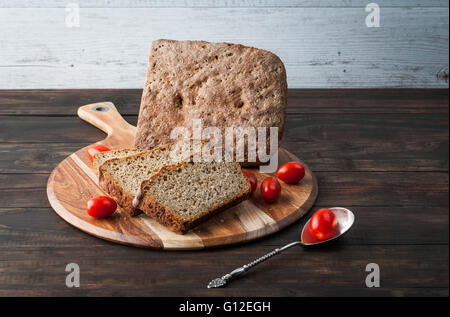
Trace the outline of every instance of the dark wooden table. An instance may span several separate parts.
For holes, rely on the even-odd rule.
[[[239,280],[222,289],[208,290],[205,286],[208,281],[277,247],[298,238],[304,219],[277,234],[248,244],[218,249],[190,252],[171,252],[147,250],[113,244],[90,236],[69,225],[52,211],[46,197],[46,183],[50,172],[63,158],[80,148],[103,138],[103,133],[78,118],[75,112],[80,105],[100,101],[112,101],[129,122],[136,123],[141,90],[0,91],[0,296],[50,295],[203,296],[215,295],[236,296],[311,296],[334,295],[388,296],[449,295],[449,124],[448,90],[291,90],[289,94],[288,117],[283,145],[307,163],[317,175],[319,182],[319,197],[314,208],[340,206],[351,208],[356,214],[356,225],[344,238],[331,244],[312,249],[293,249],[257,267]],[[71,262],[79,264],[81,271],[81,288],[67,288],[65,266]],[[365,267],[368,263],[377,263],[381,271],[381,288],[367,288]]]

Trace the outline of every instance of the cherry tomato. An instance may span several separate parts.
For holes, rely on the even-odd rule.
[[[256,176],[252,172],[244,170],[243,171],[244,175],[245,175],[250,183],[251,187],[251,193],[252,193],[256,190],[258,181],[257,180]]]
[[[299,162],[293,161],[287,163],[283,165],[278,169],[277,174],[278,178],[285,182],[286,183],[297,183],[301,180],[302,180],[305,174],[305,169],[303,165]]]
[[[315,212],[311,219],[310,223],[309,228],[311,235],[320,240],[326,240],[331,238],[336,229],[338,225],[337,219],[333,212],[329,209],[323,208]]]
[[[101,152],[109,151],[111,150],[107,147],[103,145],[98,144],[94,144],[94,145],[89,146],[86,151],[89,158],[91,162],[93,162],[95,154]]]
[[[96,196],[98,197],[91,198],[87,203],[87,213],[91,216],[95,218],[102,218],[107,217],[114,213],[117,208],[117,204],[114,199],[111,198],[106,196]]]
[[[267,177],[261,184],[261,193],[263,197],[266,202],[274,202],[279,198],[281,191],[281,186],[277,179],[273,177]]]

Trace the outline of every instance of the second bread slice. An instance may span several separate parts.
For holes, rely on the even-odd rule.
[[[93,166],[98,172],[98,169],[102,164],[108,160],[116,158],[122,158],[142,152],[142,150],[125,149],[123,150],[113,150],[102,152],[96,153],[94,156]]]
[[[214,162],[210,163],[202,162],[197,163],[191,162],[186,162],[175,165],[163,167],[159,172],[143,182],[141,186],[139,208],[154,219],[172,231],[184,233],[206,220],[215,214],[248,198],[251,192],[250,183],[242,172],[239,164],[235,162]]]

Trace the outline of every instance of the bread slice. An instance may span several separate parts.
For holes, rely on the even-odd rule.
[[[151,150],[141,151],[136,154],[120,158],[114,158],[106,161],[99,167],[99,184],[102,189],[116,200],[125,212],[131,216],[135,216],[142,212],[137,209],[137,204],[133,205],[133,200],[137,193],[143,180],[150,178],[154,174],[158,172],[163,166],[180,162],[171,158],[171,148],[172,144],[168,144]]]
[[[268,153],[270,144],[268,127],[278,127],[278,144],[282,137],[285,124],[285,112],[287,101],[287,84],[285,67],[279,57],[268,51],[236,44],[224,43],[211,43],[203,41],[186,41],[158,40],[152,42],[145,83],[142,96],[134,147],[141,149],[149,149],[170,142],[171,131],[176,127],[185,127],[192,133],[193,119],[201,119],[203,128],[213,126],[219,128],[224,136],[225,127],[266,127],[266,148]],[[254,165],[260,162],[248,163],[248,144],[244,144],[244,165]]]
[[[184,233],[211,217],[215,214],[248,198],[251,192],[249,181],[242,172],[239,164],[235,162],[197,162],[184,162],[179,164],[164,167],[156,174],[141,184],[141,200],[139,207],[146,214],[171,230],[177,232]]]
[[[105,162],[110,159],[117,158],[121,158],[132,155],[142,152],[142,150],[125,149],[123,150],[113,150],[102,152],[96,153],[94,156],[93,166],[98,172],[98,168]]]
[[[184,160],[190,160],[197,153],[203,151],[212,151],[209,143],[189,140],[183,140],[178,142],[164,145],[151,150],[141,150],[134,154],[116,158],[108,159],[101,164],[98,170],[99,180],[100,187],[108,194],[113,197],[126,213],[131,216],[135,216],[142,212],[137,207],[137,202],[132,202],[139,191],[142,181],[149,178],[160,170],[163,166],[175,164],[179,163]],[[118,153],[124,155],[134,153],[135,150],[124,150]],[[100,159],[104,159],[109,155],[105,154],[97,159],[100,164]]]

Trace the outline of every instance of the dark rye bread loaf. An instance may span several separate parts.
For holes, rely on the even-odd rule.
[[[208,219],[219,212],[237,204],[248,198],[251,192],[251,187],[247,178],[242,172],[239,164],[235,162],[196,162],[185,162],[178,164],[164,167],[149,179],[142,182],[141,187],[142,199],[138,207],[151,217],[174,232],[184,233]]]
[[[287,100],[287,85],[285,68],[281,60],[274,54],[268,51],[236,44],[222,43],[212,43],[201,41],[187,41],[157,40],[152,43],[144,90],[142,96],[135,145],[137,149],[150,149],[159,145],[171,142],[170,135],[172,129],[179,126],[186,127],[192,132],[193,119],[202,119],[202,127],[214,126],[220,128],[223,135],[225,127],[277,127],[279,142],[282,138],[285,122],[285,111]],[[269,147],[269,132],[267,128],[267,150]],[[247,144],[243,154],[247,161]]]

